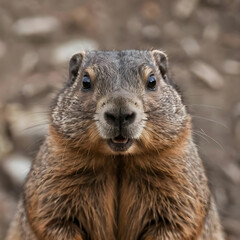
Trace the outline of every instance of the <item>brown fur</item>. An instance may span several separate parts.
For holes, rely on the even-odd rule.
[[[120,62],[125,53],[130,63],[118,72],[115,52],[97,53],[86,52],[73,60],[78,64],[78,70],[77,81],[60,93],[52,110],[52,121],[49,129],[49,133],[34,162],[27,179],[16,217],[11,226],[7,240],[51,240],[55,239],[68,240],[168,240],[172,239],[181,240],[223,240],[222,232],[214,202],[208,187],[203,167],[191,135],[191,118],[186,112],[179,95],[170,84],[164,72],[166,56],[159,51],[145,52],[120,52]],[[108,104],[112,104],[117,101],[116,105],[129,106],[135,105],[137,113],[147,119],[145,124],[140,128],[132,128],[131,132],[125,134],[142,133],[134,140],[134,144],[124,153],[116,153],[106,145],[106,140],[101,136],[103,128],[94,121],[102,121],[100,117],[94,117],[95,112],[99,115]],[[144,86],[153,66],[158,77],[159,87],[156,92],[148,92],[143,89],[132,88],[133,97],[128,97],[128,87],[118,96],[116,91],[105,92],[106,84],[101,89],[100,83],[101,73],[105,76],[103,82],[110,78],[118,84],[117,79],[113,80],[116,75],[122,73],[129,67],[127,76],[131,76],[133,67],[138,67],[138,61],[147,58],[152,67],[143,67]],[[80,93],[77,86],[84,67],[88,62],[91,66],[86,66],[90,75],[95,77],[94,83],[98,91],[92,92]],[[82,110],[75,116],[75,105],[80,105]],[[140,91],[144,92],[141,98],[137,97]],[[99,64],[96,56],[101,56]],[[89,56],[90,61],[85,60]]]

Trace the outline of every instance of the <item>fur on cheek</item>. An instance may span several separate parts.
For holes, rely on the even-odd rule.
[[[171,138],[167,138],[165,132],[159,132],[158,130],[153,123],[148,122],[145,127],[139,139],[138,143],[139,147],[138,148],[140,152],[152,151],[157,152],[167,149],[174,149],[176,148],[181,149],[182,145],[191,135],[191,120],[190,116],[188,116],[184,124],[179,132],[176,132],[175,136],[173,136],[173,134]]]

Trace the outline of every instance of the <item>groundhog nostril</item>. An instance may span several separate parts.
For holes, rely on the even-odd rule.
[[[104,114],[104,118],[106,122],[110,125],[118,126],[122,125],[126,126],[131,124],[135,121],[136,117],[136,113],[134,112],[122,114],[124,113],[122,113],[114,115],[113,113],[105,112]]]
[[[133,113],[123,115],[123,124],[124,122],[127,126],[128,125],[134,122],[134,121],[136,117],[136,113],[135,112],[131,112]]]
[[[114,115],[108,112],[105,112],[104,115],[104,117],[107,123],[111,125],[115,125],[117,121],[116,122],[117,119]]]

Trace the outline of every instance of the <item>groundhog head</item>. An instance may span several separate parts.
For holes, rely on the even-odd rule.
[[[158,151],[167,147],[171,147],[177,140],[182,132],[186,127],[188,116],[180,96],[169,78],[167,58],[165,54],[159,50],[145,51],[127,50],[129,51],[89,51],[76,54],[71,58],[69,66],[69,79],[65,87],[59,94],[52,108],[52,116],[51,114],[52,125],[61,136],[63,138],[68,141],[70,146],[81,149],[82,151],[95,152],[107,154],[140,154],[147,151]]]

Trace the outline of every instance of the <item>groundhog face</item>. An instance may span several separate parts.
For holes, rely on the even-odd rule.
[[[66,86],[60,93],[52,109],[52,124],[58,132],[67,140],[71,141],[72,146],[83,150],[92,151],[108,154],[137,154],[147,150],[154,151],[169,147],[176,141],[181,133],[186,127],[188,117],[180,96],[173,86],[168,76],[167,57],[163,52],[157,50],[149,51],[131,51],[110,52],[90,51],[76,54],[71,58],[69,66],[69,80]]]

